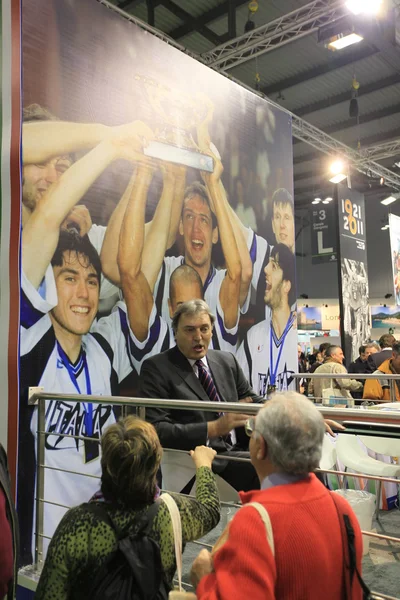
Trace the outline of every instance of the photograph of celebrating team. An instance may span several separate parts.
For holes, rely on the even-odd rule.
[[[175,347],[177,331],[172,318],[185,302],[203,300],[209,308],[212,324],[208,349],[230,353],[260,402],[276,390],[293,389],[297,362],[295,244],[291,134],[289,118],[270,104],[173,49],[146,35],[130,23],[117,23],[114,15],[106,13],[90,24],[97,33],[115,25],[119,33],[112,48],[104,40],[104,46],[86,60],[79,77],[79,57],[71,70],[71,48],[83,45],[84,32],[72,22],[67,2],[59,2],[58,47],[40,47],[38,31],[46,25],[33,15],[24,37],[46,57],[50,51],[56,54],[57,68],[47,63],[55,78],[54,86],[41,86],[37,58],[25,49],[23,56],[25,74],[22,140],[23,144],[20,381],[20,446],[25,459],[19,461],[19,497],[22,519],[22,545],[27,562],[32,549],[34,471],[37,413],[27,402],[27,387],[36,385],[55,393],[105,395],[139,395],[144,361]],[[105,428],[119,418],[118,410],[107,405],[53,400],[46,404],[46,432],[51,433],[46,440],[46,463],[52,468],[46,473],[45,494],[52,504],[45,505],[45,535],[51,536],[64,511],[58,504],[72,506],[90,497],[98,490],[98,481],[68,474],[68,487],[63,468],[95,475],[100,473],[99,444],[70,438],[66,434],[99,438]],[[172,68],[164,72],[156,62],[161,52],[170,53]],[[88,14],[84,3],[74,8],[83,23]]]

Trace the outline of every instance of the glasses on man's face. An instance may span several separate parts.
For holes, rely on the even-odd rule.
[[[248,437],[251,437],[252,434],[255,429],[255,418],[249,418],[244,425],[245,431]]]

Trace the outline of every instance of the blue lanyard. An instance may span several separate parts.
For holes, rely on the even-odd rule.
[[[270,385],[275,386],[276,379],[278,368],[286,337],[292,325],[293,320],[293,316],[291,313],[284,330],[280,339],[281,341],[275,368],[273,366],[273,348],[272,344],[274,331],[273,328],[272,317],[271,315],[270,336]]]
[[[75,375],[71,367],[70,361],[58,341],[57,342],[57,347],[60,359],[65,367],[74,386],[79,394],[82,393]],[[88,402],[85,406],[85,414],[84,418],[85,424],[86,436],[91,437],[93,434],[93,404]],[[86,383],[86,395],[92,395],[89,371],[85,352],[83,350],[82,357]]]

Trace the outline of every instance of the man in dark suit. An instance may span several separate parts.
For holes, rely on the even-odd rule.
[[[396,342],[396,338],[390,334],[383,334],[379,340],[379,345],[382,351],[370,355],[368,359],[370,363],[374,368],[373,370],[378,369],[384,361],[389,360],[392,356],[392,350],[393,346]]]
[[[176,346],[169,350],[150,358],[143,363],[141,374],[141,396],[149,398],[176,399],[214,401],[221,401],[221,412],[217,413],[171,409],[146,409],[146,419],[155,425],[163,447],[190,450],[199,445],[209,445],[217,451],[219,455],[249,457],[248,452],[237,452],[237,433],[234,429],[244,425],[249,415],[234,413],[223,413],[223,402],[264,402],[263,398],[255,394],[245,377],[234,355],[224,351],[208,350],[215,318],[208,306],[203,300],[191,300],[180,305],[174,315],[172,323]],[[237,490],[248,490],[258,485],[255,471],[251,464],[246,462],[228,461],[219,458],[214,461],[213,469]]]

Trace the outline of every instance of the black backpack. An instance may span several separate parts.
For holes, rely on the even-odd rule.
[[[117,536],[117,548],[110,556],[94,578],[88,597],[92,600],[167,600],[170,589],[166,581],[162,566],[160,548],[156,541],[149,536],[153,521],[158,511],[159,502],[155,502],[146,513],[138,516],[130,527],[136,532],[131,535],[120,532],[113,522],[105,507],[98,504],[87,504],[88,510],[112,527]]]

